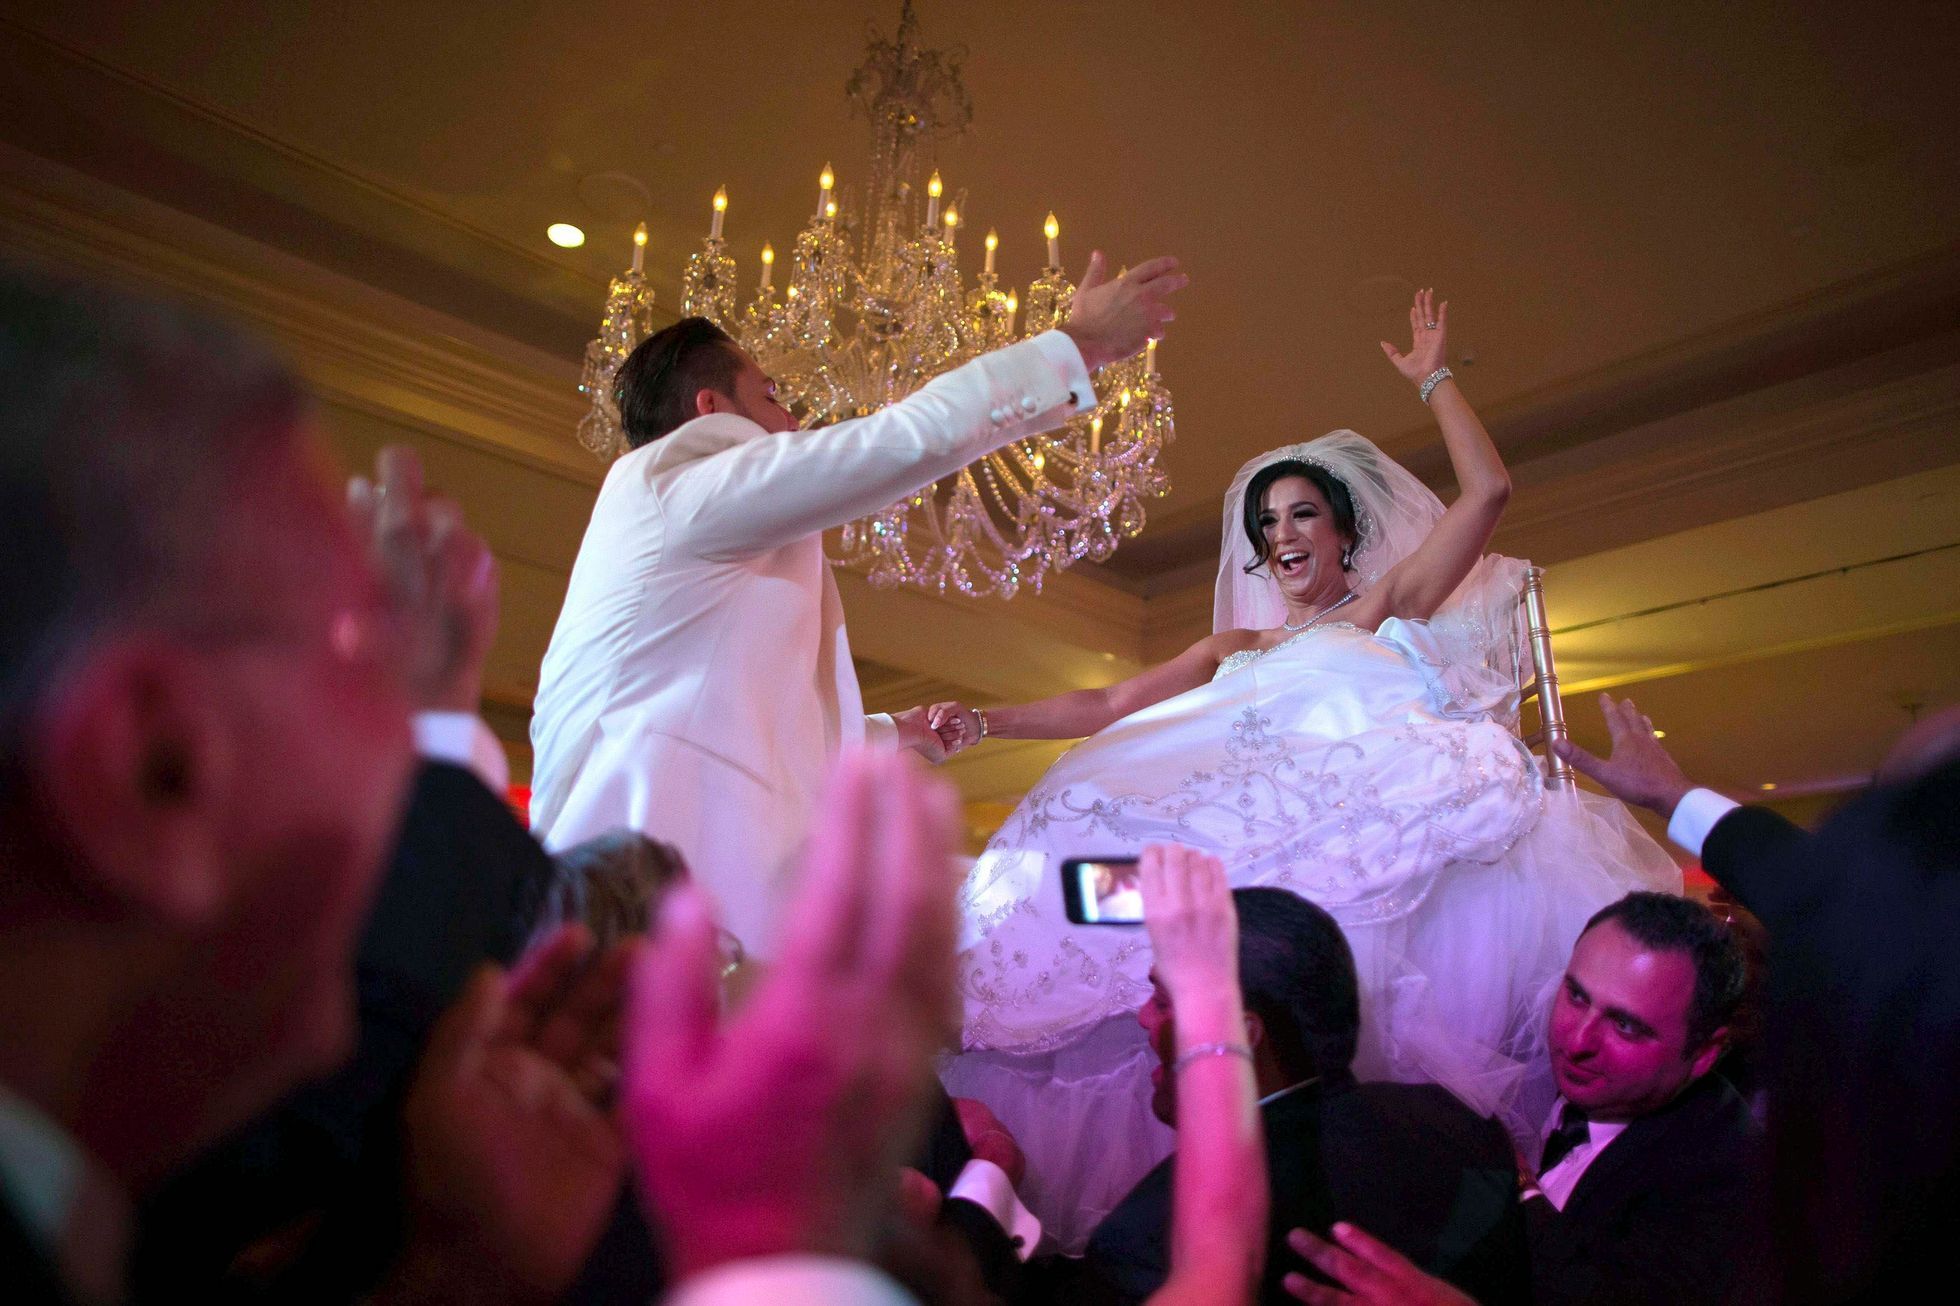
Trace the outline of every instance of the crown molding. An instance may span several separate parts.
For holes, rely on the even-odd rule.
[[[576,395],[577,365],[328,270],[9,145],[0,144],[0,235],[14,254],[61,271],[184,300],[249,324],[284,349],[298,371],[323,395],[574,482],[596,486],[605,471],[571,436],[584,407]]]

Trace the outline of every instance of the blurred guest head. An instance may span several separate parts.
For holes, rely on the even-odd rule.
[[[1291,892],[1266,887],[1233,890],[1238,920],[1238,971],[1259,1092],[1262,1096],[1324,1074],[1346,1072],[1355,1054],[1359,1025],[1358,987],[1351,951],[1337,923],[1322,908]],[[1161,1063],[1153,1071],[1153,1112],[1167,1124],[1176,1124],[1175,1077],[1170,1071],[1177,1052],[1172,998],[1152,971],[1152,994],[1137,1017]]]
[[[1896,739],[1877,769],[1875,778],[1880,784],[1904,785],[1933,770],[1944,762],[1960,754],[1960,706],[1950,706],[1933,712],[1918,720]]]
[[[1549,1036],[1554,1076],[1564,1098],[1599,1120],[1629,1120],[1657,1111],[1714,1066],[1728,1043],[1730,1021],[1744,990],[1746,966],[1730,928],[1697,902],[1669,894],[1635,892],[1601,910],[1589,921],[1576,944],[1550,1013]]]
[[[403,803],[412,757],[389,610],[315,450],[303,391],[285,367],[240,334],[185,311],[0,271],[0,572],[0,1050],[0,1081],[51,1116],[127,1182],[140,1183],[305,1076],[330,1068],[348,1049],[353,1031],[352,945]]]
[[[776,399],[776,384],[726,332],[704,317],[686,317],[646,338],[621,364],[615,376],[614,397],[628,446],[636,449],[664,436],[697,417],[715,413],[728,413],[748,418],[773,434],[795,429],[797,423]]]
[[[539,934],[566,923],[581,922],[591,930],[600,948],[608,947],[627,936],[649,932],[660,899],[670,885],[688,875],[686,866],[677,849],[630,829],[620,828],[565,849],[553,858],[558,875],[550,892]]]

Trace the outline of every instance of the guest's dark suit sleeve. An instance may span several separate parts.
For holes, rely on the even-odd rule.
[[[1768,925],[1780,914],[1810,899],[1817,891],[1812,860],[1802,855],[1812,841],[1809,833],[1769,809],[1744,805],[1729,812],[1714,824],[1702,846],[1702,867],[1748,911]]]
[[[1539,1306],[1643,1306],[1665,1302],[1670,1306],[1727,1302],[1733,1259],[1741,1251],[1737,1241],[1725,1239],[1710,1247],[1705,1228],[1712,1221],[1722,1228],[1733,1227],[1748,1192],[1739,1178],[1695,1194],[1656,1193],[1648,1219],[1619,1227],[1610,1236],[1572,1223],[1541,1196],[1524,1202],[1533,1278],[1532,1300]]]
[[[1750,1244],[1758,1134],[1745,1104],[1725,1082],[1707,1075],[1664,1112],[1635,1122],[1592,1161],[1560,1212],[1541,1196],[1525,1202],[1534,1301],[1542,1306],[1571,1303],[1575,1306],[1640,1306],[1661,1301],[1671,1306],[1729,1302],[1754,1263]]]

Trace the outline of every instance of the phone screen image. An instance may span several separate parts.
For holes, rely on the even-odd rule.
[[[1061,869],[1064,903],[1068,920],[1076,924],[1137,925],[1143,922],[1143,904],[1137,872],[1138,862],[1133,856],[1107,858],[1073,858],[1063,861]]]

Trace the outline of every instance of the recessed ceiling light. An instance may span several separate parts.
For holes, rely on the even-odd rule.
[[[576,248],[582,246],[586,239],[585,234],[579,227],[566,223],[553,223],[547,229],[547,236],[554,244],[564,248]]]
[[[1667,734],[1666,730],[1657,728],[1653,730],[1652,734],[1655,739],[1664,739]]]
[[[1776,790],[1778,787],[1776,783],[1770,782],[1764,782],[1759,786],[1760,790],[1766,792]]]

